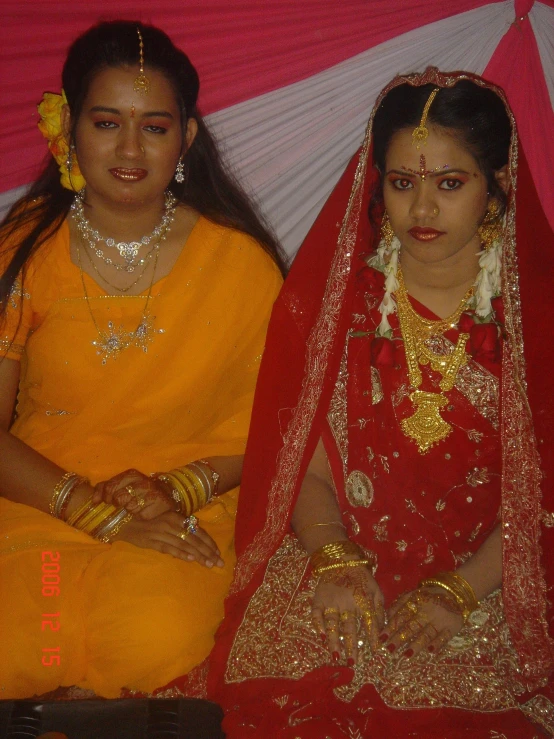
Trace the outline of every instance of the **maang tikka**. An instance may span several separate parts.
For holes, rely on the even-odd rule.
[[[139,74],[135,79],[133,88],[135,92],[143,94],[148,94],[150,87],[150,81],[144,73],[144,45],[142,35],[140,30],[137,26],[137,33],[139,40]]]
[[[421,146],[426,144],[429,133],[428,129],[426,125],[428,114],[432,103],[441,88],[434,88],[431,93],[424,107],[419,125],[414,130],[412,134],[412,143],[418,151]]]

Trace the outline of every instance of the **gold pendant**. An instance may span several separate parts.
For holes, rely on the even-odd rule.
[[[446,438],[452,432],[452,427],[440,416],[440,409],[448,404],[448,400],[444,395],[416,390],[411,394],[410,398],[416,407],[415,413],[401,422],[402,429],[406,435],[416,441],[420,453],[424,454],[435,444]]]

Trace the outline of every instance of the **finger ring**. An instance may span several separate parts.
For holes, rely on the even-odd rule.
[[[409,610],[413,613],[418,613],[419,609],[417,605],[411,601],[407,601],[405,605],[405,608]]]
[[[140,498],[138,499],[137,500],[137,505],[139,509],[142,509],[144,507],[145,503],[145,499],[144,498]]]
[[[198,520],[196,516],[192,515],[183,520],[182,526],[186,529],[187,534],[195,534],[198,530]]]
[[[125,491],[134,497],[136,496],[136,492],[133,486],[131,485],[129,485],[125,487]]]
[[[184,541],[188,538],[189,534],[189,532],[187,531],[183,531],[178,535],[180,539],[181,539]]]
[[[326,626],[326,630],[328,634],[332,634],[337,633],[338,630],[337,627],[331,624],[327,625]]]
[[[329,607],[324,609],[324,616],[333,615],[337,615],[338,617],[339,612],[339,608]]]
[[[345,622],[351,619],[355,618],[355,613],[351,611],[345,610],[347,611],[343,611],[340,615],[340,620],[341,622]]]

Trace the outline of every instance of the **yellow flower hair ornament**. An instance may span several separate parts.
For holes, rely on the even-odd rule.
[[[67,105],[67,99],[63,90],[61,94],[45,92],[42,100],[38,107],[40,117],[38,128],[47,140],[49,149],[57,163],[61,174],[61,183],[64,188],[75,191],[81,190],[86,184],[78,165],[74,149],[70,148],[62,130],[61,115],[63,105]]]

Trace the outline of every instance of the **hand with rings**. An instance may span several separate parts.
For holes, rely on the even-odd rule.
[[[312,609],[312,621],[315,628],[328,648],[333,660],[337,662],[344,656],[348,666],[353,666],[359,661],[360,647],[365,641],[371,649],[376,649],[378,645],[377,636],[384,624],[385,616],[382,592],[367,566],[349,568],[331,570],[321,576],[315,591]]]
[[[159,481],[134,469],[130,469],[96,485],[92,502],[97,503],[102,500],[117,507],[123,507],[140,520],[150,520],[161,514],[175,510],[175,502]]]
[[[389,619],[386,630],[381,633],[380,638],[383,648],[396,656],[411,658],[424,649],[432,653],[438,652],[463,627],[463,619],[460,612],[460,608],[453,597],[439,588],[430,588],[424,587],[402,595],[395,602],[389,611]]]
[[[216,543],[208,533],[198,526],[198,520],[195,516],[185,517],[173,511],[159,515],[155,519],[142,521],[135,517],[113,538],[117,540],[126,541],[140,547],[154,549],[158,551],[183,560],[190,563],[195,562],[209,568],[225,566]]]

